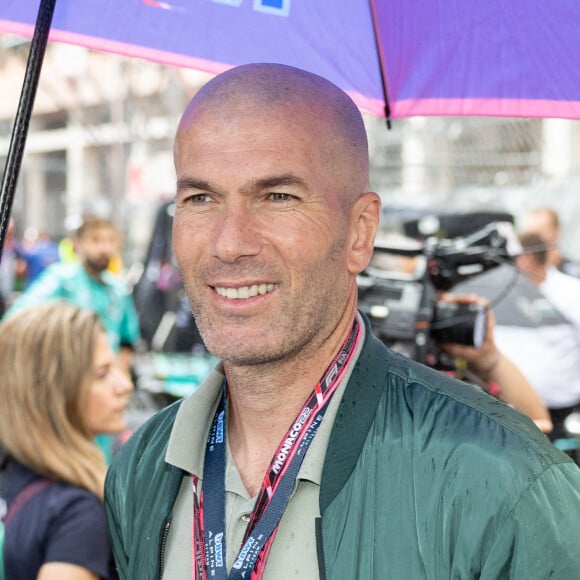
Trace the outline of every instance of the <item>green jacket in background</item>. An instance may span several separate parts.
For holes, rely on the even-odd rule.
[[[366,340],[339,407],[326,456],[320,492],[321,517],[317,523],[320,578],[328,580],[492,580],[570,580],[580,577],[580,470],[567,456],[555,449],[529,419],[482,392],[393,353],[372,336],[367,325]],[[163,461],[179,402],[158,413],[131,438],[117,456],[107,476],[105,505],[121,580],[153,580],[161,577],[164,543],[171,521],[172,508],[184,474]]]
[[[6,314],[7,317],[22,309],[51,301],[60,300],[74,304],[78,307],[95,311],[99,316],[105,328],[112,348],[117,352],[121,346],[134,346],[140,339],[139,319],[129,289],[120,276],[115,275],[107,271],[102,272],[102,280],[98,281],[90,276],[79,262],[66,263],[58,262],[47,267],[39,276],[16,300]]]

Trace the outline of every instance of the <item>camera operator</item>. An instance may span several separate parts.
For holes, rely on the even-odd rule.
[[[364,278],[359,278],[360,305],[371,321],[373,331],[380,340],[403,355],[476,385],[529,417],[543,433],[552,433],[553,424],[550,414],[541,397],[518,367],[498,346],[495,335],[495,319],[486,298],[472,294],[448,293],[457,283],[509,260],[514,251],[521,251],[521,244],[512,245],[517,239],[511,225],[491,224],[466,237],[454,239],[431,239],[424,243],[406,236],[392,235],[386,236],[376,244],[374,253]]]
[[[439,347],[449,356],[453,359],[453,367],[457,369],[456,374],[461,375],[465,370],[463,378],[478,385],[491,394],[531,418],[541,431],[545,433],[551,432],[553,427],[549,413],[541,398],[515,364],[499,350],[495,342],[494,335],[495,320],[492,311],[487,309],[487,323],[484,341],[480,348],[454,343],[439,343]],[[440,294],[439,299],[444,301],[467,304],[479,304],[487,306],[487,301],[483,298],[473,295]]]
[[[523,233],[519,237],[523,251],[516,261],[517,268],[539,289],[541,297],[531,302],[530,309],[538,324],[524,327],[501,325],[496,334],[498,343],[525,373],[549,410],[554,427],[550,437],[553,441],[570,437],[566,425],[566,418],[580,409],[580,309],[577,304],[580,293],[580,281],[550,265],[548,250],[541,236],[531,233]]]

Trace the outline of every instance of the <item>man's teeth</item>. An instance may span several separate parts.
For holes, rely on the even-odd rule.
[[[245,299],[259,295],[262,295],[271,292],[276,288],[275,284],[253,284],[255,285],[236,288],[231,288],[215,287],[216,292],[221,296],[231,299]]]

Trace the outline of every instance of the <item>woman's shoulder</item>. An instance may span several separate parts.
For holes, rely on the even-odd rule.
[[[102,502],[94,493],[77,485],[59,481],[52,481],[46,486],[45,497],[46,507],[52,511],[69,510],[94,510],[92,509],[102,510]]]
[[[58,528],[61,523],[69,524],[78,518],[84,520],[87,526],[97,528],[104,526],[104,512],[101,500],[92,492],[79,486],[65,482],[52,480],[36,475],[35,477],[26,479],[15,489],[11,499],[19,503],[18,514],[14,516],[14,520],[19,519],[26,521],[44,522],[45,527]]]
[[[7,471],[3,472],[3,477],[1,494],[8,506],[15,501],[19,504],[18,511],[28,511],[34,508],[41,510],[48,516],[54,516],[65,510],[87,512],[102,511],[102,502],[93,492],[74,484],[47,478],[34,470],[16,461],[12,461]]]
[[[45,482],[39,491],[27,500],[12,520],[6,536],[6,546],[9,561],[15,570],[37,571],[44,562],[64,562],[78,565],[92,571],[101,577],[108,577],[111,558],[111,553],[103,505],[100,499],[93,493],[76,485],[59,481],[45,480],[36,473],[21,490],[35,482]],[[21,558],[23,554],[31,555],[25,563]]]
[[[103,503],[95,494],[83,488],[73,485],[59,482],[52,485],[47,491],[46,510],[52,516],[48,528],[49,543],[48,548],[51,561],[66,561],[86,568],[101,577],[109,577],[112,554],[109,540]]]

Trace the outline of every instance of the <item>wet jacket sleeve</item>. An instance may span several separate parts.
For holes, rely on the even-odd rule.
[[[161,553],[161,540],[170,521],[173,505],[182,481],[182,471],[164,462],[169,437],[174,418],[181,400],[160,411],[136,431],[117,453],[108,471],[105,487],[105,507],[107,523],[120,580],[156,580],[160,577],[163,564],[160,559]]]
[[[128,556],[125,550],[124,541],[125,532],[123,531],[121,509],[124,504],[123,497],[127,490],[119,488],[119,482],[117,477],[115,464],[109,468],[106,481],[105,507],[107,520],[107,525],[113,549],[117,572],[121,580],[128,578],[127,572],[128,568]]]
[[[484,580],[493,580],[500,578],[507,580],[540,580],[546,578],[553,580],[567,580],[580,577],[580,494],[578,468],[575,464],[568,463],[554,465],[542,473],[522,494],[520,500],[498,530],[487,560],[483,566],[480,578]]]

